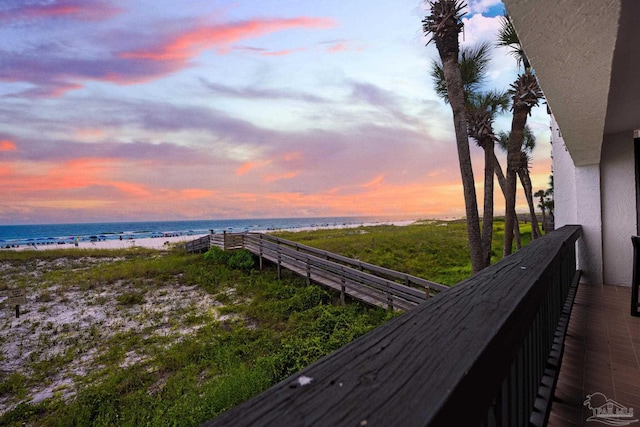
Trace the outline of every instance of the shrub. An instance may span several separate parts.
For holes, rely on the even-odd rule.
[[[236,250],[229,252],[223,250],[217,247],[213,247],[208,251],[206,252],[204,256],[206,260],[210,261],[210,262],[224,265],[232,269],[249,270],[254,267],[254,262],[253,255],[248,251],[244,249]]]
[[[209,249],[204,255],[205,259],[213,263],[217,263],[226,265],[229,259],[230,255],[229,253],[225,251],[220,248],[214,246]]]
[[[233,252],[229,257],[228,262],[228,266],[234,269],[249,270],[253,268],[254,264],[254,259],[252,254],[248,250],[242,249]]]

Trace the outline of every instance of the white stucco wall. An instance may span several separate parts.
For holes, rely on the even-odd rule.
[[[625,133],[613,135],[605,135],[602,151],[601,166],[602,219],[603,225],[603,254],[604,280],[605,284],[630,286],[632,281],[633,255],[631,236],[637,233],[634,145],[633,135]]]
[[[601,194],[600,187],[600,165],[594,164],[575,168],[576,213],[577,223],[582,225],[583,233],[582,237],[578,242],[578,267],[582,272],[582,281],[593,284],[603,284],[603,267],[602,244],[603,237],[602,230]]]
[[[553,164],[554,186],[554,205],[555,227],[558,228],[568,224],[577,224],[577,206],[575,184],[575,166],[566,147],[555,118],[551,115],[551,135]]]
[[[578,244],[578,268],[582,270],[582,281],[599,284],[603,282],[602,229],[602,219],[600,183],[600,166],[597,164],[575,167],[570,155],[565,147],[562,136],[554,119],[552,119],[553,171],[554,175],[555,227],[559,228],[568,224],[580,224],[583,228],[583,235]]]

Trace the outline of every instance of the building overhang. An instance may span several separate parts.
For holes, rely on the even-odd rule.
[[[599,164],[604,136],[608,134],[628,133],[631,140],[634,129],[640,129],[640,54],[640,2],[635,0],[584,0],[579,2],[564,0],[504,0],[523,47],[534,69],[549,105],[559,125],[566,145],[576,166]]]

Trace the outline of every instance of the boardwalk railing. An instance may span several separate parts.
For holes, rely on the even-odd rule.
[[[207,250],[209,245],[227,249],[245,248],[259,257],[261,270],[264,260],[276,263],[280,278],[281,268],[285,268],[301,275],[306,278],[309,284],[313,281],[338,291],[344,302],[346,295],[369,304],[397,310],[409,309],[425,301],[432,294],[449,288],[446,286],[417,277],[325,251],[284,239],[261,233],[224,233],[222,234],[212,234],[192,242],[186,247],[189,252],[202,252]]]
[[[201,253],[205,252],[209,250],[211,246],[211,240],[209,234],[194,240],[188,241],[183,245],[186,251],[192,253]]]
[[[278,267],[278,272],[283,267],[302,275],[310,282],[314,281],[340,291],[342,298],[346,294],[365,302],[389,308],[408,309],[426,300],[433,293],[449,288],[443,285],[414,276],[384,268],[340,255],[262,233],[247,233],[245,237],[245,248],[260,257],[261,263],[263,258],[275,263]]]
[[[521,250],[418,306],[286,379],[265,392],[208,422],[205,426],[297,426],[302,425],[335,426],[522,426],[545,425],[562,354],[564,335],[577,284],[575,243],[581,234],[581,226],[566,226],[530,243]]]

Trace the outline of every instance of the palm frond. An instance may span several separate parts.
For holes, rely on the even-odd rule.
[[[427,2],[430,6],[430,14],[422,21],[424,34],[432,34],[432,40],[442,37],[448,32],[453,31],[459,32],[463,25],[462,23],[463,11],[467,5],[461,0],[438,0]]]
[[[511,54],[516,58],[518,66],[523,65],[525,70],[527,70],[531,68],[527,57],[521,44],[511,18],[506,12],[505,15],[500,18],[501,27],[498,33],[498,40],[495,44],[499,47],[505,47],[509,49]]]
[[[509,94],[512,95],[512,108],[521,107],[527,108],[530,112],[532,107],[537,106],[539,102],[544,96],[536,78],[530,70],[526,70],[524,73],[519,75],[515,82],[510,85]]]
[[[431,65],[430,76],[432,77],[434,84],[434,88],[437,95],[447,103],[449,102],[446,82],[442,65],[440,61],[434,60]]]
[[[495,90],[482,93],[474,92],[469,95],[467,103],[475,109],[483,109],[489,111],[493,115],[504,112],[504,111],[508,110],[511,99],[508,92]]]
[[[487,72],[490,60],[490,53],[491,45],[488,43],[484,43],[472,48],[466,47],[461,50],[459,59],[463,85],[465,92],[469,93],[477,90],[482,84],[486,80]]]
[[[505,152],[507,152],[508,146],[509,137],[509,133],[502,131],[497,135],[497,138],[496,143],[497,141],[499,147]]]
[[[463,88],[467,102],[469,96],[477,91],[485,80],[490,60],[490,54],[491,44],[487,43],[483,43],[474,48],[466,47],[459,52],[459,59]],[[434,82],[434,87],[439,97],[448,102],[447,89],[442,65],[441,61],[434,60],[431,65],[430,75]]]
[[[524,127],[524,136],[523,140],[522,149],[523,153],[529,154],[532,153],[535,148],[536,144],[536,138],[528,124]]]
[[[529,163],[531,159],[531,154],[535,148],[536,144],[536,140],[535,136],[529,126],[525,125],[523,136],[523,141],[521,151],[521,155],[527,157]],[[497,140],[498,144],[503,151],[507,152],[507,149],[510,136],[510,132],[501,131],[497,136]]]

